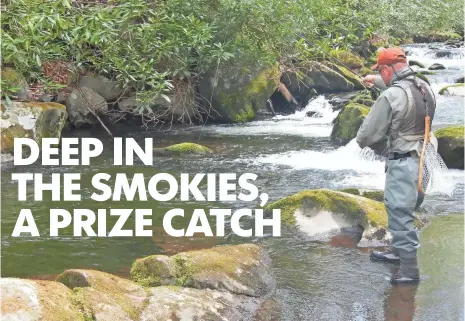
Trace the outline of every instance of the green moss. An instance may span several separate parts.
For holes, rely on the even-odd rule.
[[[428,84],[430,85],[430,83],[427,77],[423,74],[418,72],[417,74],[416,72],[416,76],[423,80],[424,81]]]
[[[133,264],[130,271],[131,279],[137,283],[143,286],[148,287],[152,287],[161,285],[161,279],[160,275],[166,274],[167,267],[165,263],[157,259],[159,257],[155,255],[136,260]]]
[[[177,153],[197,153],[201,154],[206,153],[212,153],[212,150],[207,147],[198,144],[185,142],[169,146],[165,148],[167,151]]]
[[[255,115],[255,113],[253,109],[250,104],[246,104],[244,107],[244,108],[237,112],[232,112],[232,116],[233,122],[238,123],[243,123],[254,119]]]
[[[321,210],[326,210],[331,212],[344,214],[360,223],[365,227],[369,224],[376,226],[387,227],[387,215],[383,203],[352,195],[347,193],[321,189],[323,190],[311,190],[303,191],[299,193],[282,199],[267,206],[264,210],[269,211],[273,209],[281,209],[281,217],[284,223],[293,226],[295,222],[294,212],[301,207],[303,202],[310,202],[314,206]]]
[[[331,135],[331,140],[336,142],[340,144],[346,144],[351,140],[356,137],[358,130],[362,124],[365,118],[369,114],[370,108],[364,105],[356,103],[351,102],[346,105],[336,118],[334,126]]]
[[[124,279],[118,277],[104,272],[92,270],[67,270],[57,277],[56,281],[62,283],[71,289],[80,288],[85,288],[89,287],[99,292],[106,294],[132,318],[137,319],[139,311],[135,308],[133,302],[126,293],[126,289],[133,287],[135,285],[131,281]]]
[[[347,51],[341,50],[331,50],[330,55],[334,57],[338,60],[344,65],[350,68],[362,68],[364,64],[364,61],[358,54]]]
[[[348,189],[343,189],[339,191],[350,194],[357,195],[358,195],[359,197],[360,193],[359,189],[355,188],[346,188]]]
[[[53,102],[26,102],[22,103],[23,108],[24,107],[34,108],[36,107],[40,108],[45,111],[45,110],[54,109],[54,108],[59,109],[66,110],[66,106],[65,105]]]
[[[434,132],[434,135],[438,138],[446,138],[444,137],[450,138],[463,139],[464,137],[464,128],[463,124],[458,126],[452,126],[440,129]]]
[[[459,84],[454,84],[448,85],[440,89],[439,92],[440,95],[443,95],[448,88],[455,87],[464,87],[465,85],[464,83],[457,83]]]
[[[417,66],[421,68],[425,68],[425,65],[418,61],[414,60],[409,60],[408,64],[410,65],[408,66]]]
[[[379,202],[383,202],[384,200],[384,191],[364,191],[362,194],[362,196]]]
[[[89,296],[87,296],[83,288],[76,288],[73,290],[72,301],[73,305],[75,305],[80,312],[82,316],[81,321],[95,321],[94,314]]]
[[[420,73],[423,75],[436,75],[437,73],[432,71],[426,70],[424,70]]]
[[[374,101],[372,98],[370,93],[366,92],[363,92],[359,94],[350,101],[353,103],[355,103],[367,106],[367,107],[371,107],[374,103]]]
[[[13,126],[1,128],[1,150],[4,151],[13,151],[14,145],[14,138],[32,138],[33,136],[33,131],[24,129],[21,125],[15,125]]]
[[[345,77],[346,79],[354,85],[354,89],[360,89],[364,88],[362,83],[361,82],[359,77],[353,72],[347,68],[346,67],[330,63],[328,63],[329,67]]]
[[[22,75],[12,68],[6,67],[7,68],[2,68],[1,73],[2,93],[9,95],[18,93],[23,91],[29,87],[25,79]]]
[[[192,286],[196,273],[219,274],[224,274],[233,279],[238,279],[238,270],[245,270],[249,267],[257,264],[260,256],[260,247],[253,244],[240,244],[242,245],[222,246],[196,251],[181,253],[168,258],[164,256],[152,256],[138,260],[133,265],[131,272],[131,277],[138,283],[145,286],[157,286],[170,283],[177,286]],[[162,261],[168,262],[160,265]]]

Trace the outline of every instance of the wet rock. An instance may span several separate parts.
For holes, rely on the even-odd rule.
[[[102,114],[108,111],[108,106],[104,98],[95,92],[91,89],[86,87],[82,87],[74,90],[70,93],[67,99],[66,104],[70,122],[74,127],[79,128],[86,125],[92,125],[97,123],[98,121],[89,109],[93,110],[97,115]]]
[[[332,97],[329,101],[329,102],[333,107],[333,111],[340,110],[354,98],[359,94],[357,93],[350,93],[346,94],[339,96]]]
[[[351,100],[352,103],[356,103],[359,104],[364,105],[367,107],[372,107],[375,101],[373,100],[371,94],[368,92],[366,91],[359,94],[352,99]]]
[[[410,59],[408,63],[410,67],[411,66],[417,66],[421,68],[425,68],[425,65],[418,61]]]
[[[464,77],[461,77],[457,79],[456,78],[455,83],[462,83],[463,85],[464,81]]]
[[[412,40],[416,43],[423,43],[440,42],[444,42],[449,40],[460,41],[462,38],[459,34],[451,32],[429,32],[424,34],[414,35]]]
[[[21,100],[27,100],[29,97],[29,86],[27,82],[23,76],[18,72],[14,68],[6,67],[1,70],[2,87],[2,91],[8,95]]]
[[[339,231],[344,228],[356,227],[360,226],[364,229],[362,237],[364,241],[373,240],[388,243],[390,239],[390,235],[387,229],[387,214],[383,203],[359,196],[339,191],[335,191],[323,189],[307,190],[284,198],[267,206],[264,210],[269,211],[276,208],[281,209],[281,216],[284,223],[293,226],[298,226],[301,231],[311,236],[319,235],[329,233],[332,231]]]
[[[87,311],[87,315],[92,315],[96,321],[123,321],[136,320],[141,310],[148,295],[145,289],[141,286],[129,280],[125,279],[103,272],[91,270],[76,270],[67,270],[57,277],[57,281],[65,285],[76,293],[76,301],[83,311]]]
[[[234,295],[230,293],[211,290],[207,289],[203,290],[170,286],[170,287],[161,286],[150,289],[150,297],[139,318],[140,321],[171,320],[200,320],[205,321],[228,320],[249,320],[258,308],[260,303],[256,298]]]
[[[435,58],[450,58],[454,55],[453,54],[451,51],[447,50],[440,50],[438,51],[437,51],[435,56],[437,57]]]
[[[465,85],[462,83],[457,83],[459,84],[448,85],[440,89],[439,92],[440,95],[450,95],[461,96],[465,96]]]
[[[365,118],[368,114],[370,109],[366,106],[361,104],[351,102],[345,106],[339,114],[334,121],[334,124],[331,135],[331,141],[336,143],[342,145],[346,144],[356,137],[357,133]]]
[[[349,69],[343,66],[328,62],[325,63],[325,64],[343,76],[348,80],[354,85],[354,90],[360,90],[365,88],[362,83],[359,76],[358,76],[353,72]]]
[[[306,117],[310,117],[319,118],[323,116],[322,114],[316,111],[309,111],[306,113]]]
[[[124,90],[118,87],[117,83],[103,76],[97,75],[88,75],[82,76],[79,80],[79,87],[84,87],[88,88],[92,90],[99,95],[105,100],[109,102],[112,102],[116,100],[123,94]]]
[[[169,257],[161,255],[156,255],[136,260],[131,269],[131,276],[133,280],[144,286],[179,285],[200,289],[213,289],[246,296],[260,297],[270,292],[274,286],[274,280],[270,267],[270,259],[267,253],[259,246],[252,244],[243,244],[232,246],[221,246],[203,250],[186,252]]]
[[[430,70],[441,70],[446,69],[443,65],[438,63],[435,63],[428,68]]]
[[[299,66],[292,70],[286,71],[281,78],[281,82],[284,83],[290,92],[301,105],[306,105],[306,104],[312,96],[311,92],[313,88],[319,93],[336,93],[353,91],[357,87],[347,78],[345,76],[338,72],[336,66],[332,65],[334,69],[331,68],[319,62],[312,61],[310,62],[302,63]]]
[[[154,148],[154,155],[163,156],[175,155],[188,154],[192,155],[193,154],[203,155],[208,154],[212,154],[213,152],[211,149],[205,146],[193,143],[184,142],[186,143],[181,143],[172,145],[164,148]]]
[[[54,321],[64,321],[87,320],[84,315],[74,303],[74,293],[64,285],[60,283],[49,281],[38,281],[10,278],[0,278],[0,284],[2,301],[1,306],[1,310],[2,320],[9,321],[37,321],[41,320]]]
[[[446,164],[449,168],[464,169],[464,126],[452,126],[444,128],[438,130],[434,133],[438,141],[438,151],[440,155],[443,159]]]
[[[14,146],[14,138],[33,138],[41,147],[41,138],[60,138],[62,130],[66,122],[67,114],[65,106],[55,103],[33,102],[21,102],[13,101],[10,106],[2,102],[0,114],[1,134],[1,149],[2,153],[12,151]]]
[[[342,189],[341,192],[343,192],[355,195],[362,196],[369,199],[381,202],[385,201],[384,200],[384,191],[378,190],[362,190],[355,188],[350,188],[346,189]]]
[[[226,68],[217,74],[215,70],[202,75],[199,84],[199,94],[209,101],[204,103],[208,111],[211,102],[211,112],[210,116],[213,121],[227,123],[236,123],[245,122],[254,119],[256,111],[266,106],[266,102],[277,88],[279,81],[279,74],[278,65],[264,69],[257,66],[247,68],[230,66],[230,68]]]

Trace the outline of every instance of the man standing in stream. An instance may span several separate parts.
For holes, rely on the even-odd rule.
[[[371,70],[377,70],[380,76],[369,75],[361,79],[367,87],[375,86],[381,90],[381,94],[372,107],[357,134],[356,141],[361,148],[370,147],[378,154],[386,157],[386,177],[384,195],[384,201],[388,216],[388,227],[393,236],[391,250],[385,252],[373,251],[371,255],[371,259],[387,262],[400,263],[400,268],[398,273],[392,276],[391,283],[395,284],[412,283],[418,283],[420,279],[417,257],[417,250],[420,245],[414,225],[414,210],[423,202],[423,196],[418,190],[418,186],[420,159],[425,133],[425,118],[428,114],[433,120],[436,104],[434,94],[426,82],[416,77],[415,73],[408,65],[405,53],[397,47],[380,50],[377,62]]]

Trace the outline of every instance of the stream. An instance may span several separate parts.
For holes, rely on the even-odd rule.
[[[344,147],[334,146],[329,139],[333,119],[337,116],[325,96],[319,96],[293,115],[271,117],[239,125],[212,125],[174,128],[169,131],[137,131],[114,133],[141,141],[146,137],[154,137],[156,148],[187,141],[203,144],[214,150],[214,155],[198,157],[156,158],[153,166],[136,165],[115,167],[112,163],[112,150],[106,149],[101,157],[90,166],[28,166],[27,171],[49,175],[54,172],[71,172],[82,173],[82,187],[83,200],[79,202],[51,202],[17,201],[17,185],[11,179],[11,173],[25,172],[25,168],[16,168],[11,164],[3,164],[1,181],[2,185],[2,276],[27,278],[52,279],[67,268],[97,269],[127,277],[133,260],[155,254],[171,254],[223,244],[254,242],[262,243],[270,252],[277,281],[276,291],[271,298],[279,307],[282,320],[351,320],[356,321],[387,320],[456,321],[464,319],[463,251],[464,172],[460,170],[449,170],[448,176],[435,187],[435,194],[428,195],[421,209],[430,219],[431,224],[420,233],[421,246],[419,256],[423,280],[419,286],[392,287],[389,282],[393,266],[381,263],[372,263],[369,259],[369,249],[334,245],[327,242],[310,242],[283,227],[281,238],[241,238],[230,233],[225,237],[211,237],[173,238],[163,232],[162,217],[170,208],[183,208],[189,214],[196,208],[258,208],[258,203],[251,204],[238,201],[229,203],[207,203],[171,201],[162,203],[152,202],[114,202],[109,207],[120,208],[150,208],[154,210],[153,237],[123,237],[108,238],[72,237],[72,230],[57,238],[48,236],[49,208],[101,208],[102,204],[87,199],[93,191],[89,180],[96,173],[143,173],[149,176],[165,171],[177,177],[181,173],[254,173],[258,175],[256,184],[260,192],[267,192],[271,202],[305,189],[320,188],[339,189],[343,188],[384,189],[384,162],[368,150],[361,151],[354,140]],[[444,48],[444,44],[417,44],[406,46],[409,57],[425,64],[441,63],[447,68],[427,76],[437,97],[437,106],[433,129],[455,124],[464,124],[464,96],[443,96],[436,94],[443,85],[452,83],[464,74],[464,48],[450,49],[452,53],[448,58],[436,58],[437,51]],[[24,237],[14,238],[10,236],[21,208],[30,208],[42,237]],[[65,134],[71,137],[96,137],[91,130]],[[99,133],[104,146],[112,146],[107,136]],[[306,117],[307,111],[317,111],[321,117]],[[174,223],[180,226],[187,225],[188,218]],[[32,188],[28,185],[28,196],[33,195]]]

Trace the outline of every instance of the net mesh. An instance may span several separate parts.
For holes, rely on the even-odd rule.
[[[425,194],[430,194],[436,191],[437,187],[442,185],[442,182],[447,179],[448,168],[441,157],[437,152],[436,148],[433,144],[429,142],[425,147],[424,154],[422,179],[422,187]]]

